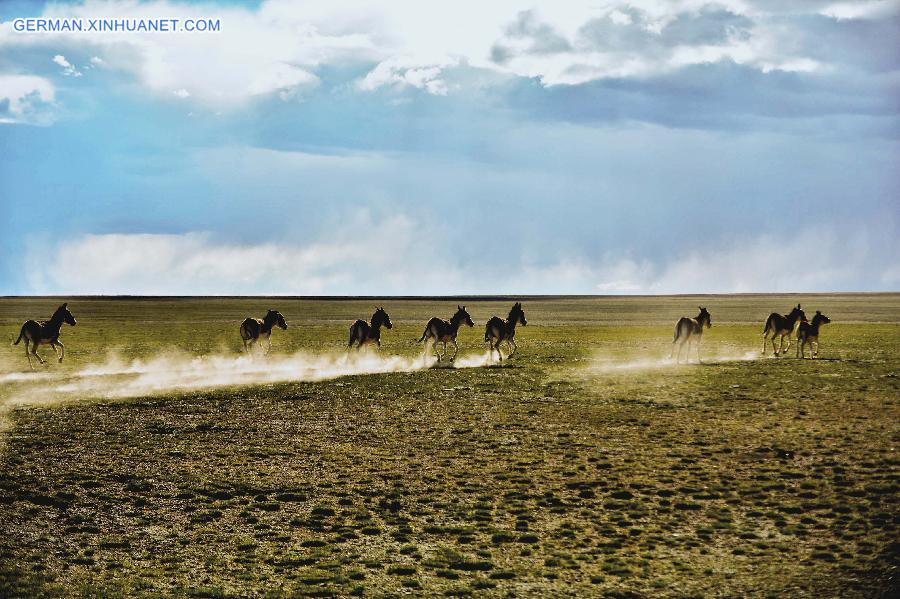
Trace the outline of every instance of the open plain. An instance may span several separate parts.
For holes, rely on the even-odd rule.
[[[78,326],[63,328],[66,359],[30,372],[21,344],[0,352],[0,596],[337,596],[880,597],[898,593],[898,434],[900,430],[900,294],[569,298],[363,299],[223,298],[69,298]],[[819,360],[761,357],[763,323],[771,311],[786,312],[800,301],[809,316],[819,309],[833,320],[822,329]],[[425,368],[417,340],[429,316],[447,317],[463,302],[477,325],[460,331],[459,368]],[[518,329],[519,354],[499,365],[487,363],[483,324],[492,314],[504,317],[513,301],[522,299],[529,325]],[[709,308],[713,326],[703,334],[702,363],[676,364],[667,359],[676,318],[696,315],[698,304]],[[268,357],[240,358],[239,322],[271,307],[282,311],[290,328],[274,332]],[[375,304],[385,306],[395,326],[383,332],[381,349],[358,358],[345,356],[349,324],[372,315]],[[13,342],[25,318],[48,318],[61,298],[0,299],[0,338]]]

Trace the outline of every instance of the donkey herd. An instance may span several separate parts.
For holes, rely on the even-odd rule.
[[[796,357],[806,358],[806,346],[809,345],[811,359],[818,356],[820,326],[832,321],[818,310],[810,322],[799,304],[786,316],[773,312],[766,321],[763,332],[763,356],[770,341],[775,356],[786,355],[796,330]],[[48,344],[54,349],[60,364],[65,356],[65,347],[59,339],[63,324],[76,325],[76,320],[67,306],[64,302],[47,321],[28,320],[22,325],[19,336],[13,344],[17,345],[24,339],[26,357],[33,370],[32,356],[42,364],[47,363],[37,352],[39,345]],[[427,355],[429,341],[439,363],[448,356],[447,343],[453,344],[454,354],[448,358],[451,363],[457,356],[459,349],[456,339],[461,325],[474,328],[475,324],[464,306],[457,306],[457,310],[448,321],[434,316],[428,321],[418,343],[424,343],[423,355]],[[516,353],[515,333],[517,324],[528,325],[521,302],[516,302],[505,320],[494,315],[485,325],[484,342],[489,344],[491,360],[495,352],[502,363],[501,344],[506,343],[509,359]],[[670,357],[680,364],[683,350],[687,347],[686,361],[690,361],[691,347],[695,347],[698,363],[700,359],[700,343],[704,330],[712,326],[711,315],[706,308],[700,307],[696,318],[681,317],[676,324]],[[276,327],[286,330],[288,326],[284,317],[279,311],[269,309],[263,319],[247,318],[241,323],[239,330],[245,351],[249,353],[257,345],[265,354],[269,351],[272,331]],[[362,319],[356,320],[350,327],[348,351],[373,343],[380,348],[382,327],[392,329],[393,325],[388,314],[383,307],[378,307],[368,322]]]

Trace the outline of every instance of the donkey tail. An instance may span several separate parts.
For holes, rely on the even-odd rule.
[[[771,314],[768,318],[765,324],[765,326],[763,331],[763,335],[767,334],[772,326],[775,314]]]
[[[491,328],[490,324],[487,324],[486,326],[484,338],[484,342],[489,342],[491,339],[490,331],[491,333]]]
[[[24,325],[20,331],[20,332],[19,336],[13,344],[14,345],[18,345],[22,339],[24,335],[25,329]]]
[[[426,338],[428,334],[430,326],[426,325],[426,327],[421,338],[416,342],[418,343],[422,343]]]

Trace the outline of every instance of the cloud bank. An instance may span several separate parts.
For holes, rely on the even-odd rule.
[[[218,109],[243,104],[256,96],[272,94],[288,100],[318,87],[324,70],[348,66],[364,72],[355,79],[359,91],[410,88],[439,96],[468,87],[452,71],[462,66],[492,74],[492,85],[502,85],[506,77],[534,79],[547,87],[623,79],[643,82],[691,67],[728,62],[761,73],[778,72],[816,74],[827,79],[833,72],[850,70],[873,77],[898,67],[898,55],[880,41],[897,38],[900,1],[886,0],[876,2],[792,3],[789,11],[780,3],[727,0],[708,2],[702,0],[605,2],[585,0],[564,3],[539,0],[525,4],[511,0],[486,3],[467,0],[450,3],[393,2],[375,3],[365,0],[293,2],[289,0],[266,0],[256,8],[226,5],[92,0],[77,4],[55,3],[46,5],[41,16],[54,18],[220,19],[222,31],[206,34],[103,33],[27,33],[14,31],[10,20],[0,25],[0,48],[25,57],[48,54],[63,67],[62,75],[75,76],[97,56],[106,70],[129,75],[150,91],[164,97],[185,89],[195,101]]]
[[[864,280],[880,291],[900,289],[900,268],[888,257],[898,255],[900,244],[888,229],[856,229],[848,234],[827,226],[808,226],[786,241],[765,235],[673,255],[664,261],[609,253],[599,260],[571,258],[556,263],[534,264],[522,259],[510,267],[492,268],[488,259],[479,266],[454,262],[439,246],[423,241],[439,237],[404,216],[379,223],[359,221],[348,236],[301,245],[282,243],[235,245],[219,240],[209,233],[89,235],[63,242],[48,252],[34,252],[29,256],[32,289],[47,294],[222,295],[423,295],[516,293],[523,294],[636,294],[845,291],[859,289]]]

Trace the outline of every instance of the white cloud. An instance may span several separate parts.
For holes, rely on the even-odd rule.
[[[837,2],[829,5],[821,10],[821,14],[838,19],[844,20],[855,19],[873,19],[891,16],[900,13],[900,1],[894,0],[858,0],[854,2]]]
[[[179,98],[183,98],[182,99],[190,97],[190,93],[186,89],[182,88],[181,89],[175,90],[171,93],[174,95]]]
[[[725,248],[713,247],[675,254],[672,259],[658,262],[611,254],[596,262],[575,257],[547,265],[514,264],[499,275],[481,263],[463,264],[445,252],[442,234],[402,215],[376,222],[363,211],[327,238],[300,245],[284,243],[231,244],[200,232],[181,234],[120,234],[88,235],[63,242],[51,250],[35,249],[28,257],[31,293],[178,295],[182,294],[435,295],[463,293],[579,294],[793,292],[857,290],[873,286],[881,290],[896,290],[900,284],[900,271],[885,256],[897,255],[900,245],[890,234],[891,227],[842,232],[832,227],[808,227],[785,243],[765,235],[736,241]]]
[[[268,93],[272,91],[277,91],[282,94],[282,98],[286,98],[295,93],[302,86],[310,86],[318,83],[318,77],[308,71],[295,66],[283,63],[277,63],[267,66],[269,67],[259,73],[249,82],[248,91],[251,95],[259,95]]]
[[[252,96],[267,93],[295,93],[318,81],[312,70],[318,66],[346,59],[377,61],[384,55],[373,53],[373,46],[365,29],[323,34],[323,28],[331,28],[329,19],[313,20],[289,3],[267,2],[257,11],[236,7],[191,6],[160,1],[144,2],[102,2],[89,0],[82,4],[50,4],[44,9],[43,17],[150,19],[166,18],[187,19],[220,19],[221,32],[138,33],[134,32],[83,33],[26,33],[13,31],[11,21],[0,26],[0,48],[18,46],[71,48],[92,53],[90,64],[132,74],[153,92],[168,95],[172,90],[189,89],[195,99],[220,108],[238,105]]]
[[[314,241],[304,245],[277,243],[238,245],[218,241],[208,233],[196,232],[177,235],[155,234],[122,234],[88,235],[62,243],[49,254],[40,249],[31,253],[28,260],[33,272],[30,282],[33,289],[77,290],[90,294],[300,294],[367,293],[374,287],[385,293],[397,293],[413,287],[421,293],[437,293],[444,283],[452,287],[461,283],[458,273],[430,269],[429,261],[435,257],[421,251],[415,223],[402,216],[376,223],[364,213],[346,222],[344,233],[330,235],[328,240]]]
[[[20,122],[40,124],[50,124],[49,116],[43,110],[43,105],[53,102],[55,95],[55,88],[49,80],[41,77],[26,75],[6,75],[0,74],[0,123],[13,123]],[[7,109],[2,109],[5,104]]]
[[[604,3],[583,0],[563,3],[540,0],[524,5],[516,0],[498,0],[490,3],[468,0],[442,4],[407,1],[376,3],[365,0],[291,2],[287,0],[266,0],[257,10],[204,4],[195,6],[158,0],[146,2],[88,0],[82,4],[51,3],[44,9],[44,17],[84,17],[220,19],[221,31],[214,33],[15,33],[9,22],[0,26],[0,47],[50,45],[90,50],[94,55],[89,62],[132,73],[145,85],[159,94],[189,88],[194,99],[220,108],[237,105],[253,96],[275,92],[286,99],[318,83],[315,70],[323,65],[373,63],[377,65],[357,83],[362,91],[386,86],[408,87],[439,95],[451,91],[442,75],[449,66],[463,64],[506,74],[538,78],[546,85],[572,84],[608,77],[634,77],[663,73],[686,66],[727,59],[763,70],[810,70],[815,60],[796,45],[790,26],[769,28],[768,13],[738,0],[724,0],[711,4],[703,0],[634,0]],[[897,2],[836,3],[823,11],[840,18],[879,15]],[[74,76],[79,72],[60,54],[65,74]]]
[[[58,54],[53,57],[52,61],[59,66],[63,67],[63,75],[68,76],[81,77],[82,73],[77,70],[63,55]]]
[[[425,65],[417,65],[414,60],[408,57],[400,57],[381,62],[363,78],[358,83],[359,90],[372,91],[384,86],[404,87],[409,86],[424,90],[433,95],[447,95],[448,87],[445,81],[441,79],[442,70],[450,65],[453,61],[446,61],[439,64]]]
[[[651,267],[647,263],[627,268],[625,281],[641,293],[688,293],[697,292],[720,293],[761,292],[844,291],[866,289],[874,283],[878,290],[896,290],[900,285],[900,275],[886,256],[898,255],[900,244],[892,234],[893,228],[886,224],[884,227],[853,228],[842,230],[832,226],[810,226],[799,229],[788,241],[765,234],[755,238],[737,239],[724,248],[711,247],[678,255],[666,265]],[[596,273],[604,278],[605,272]]]

